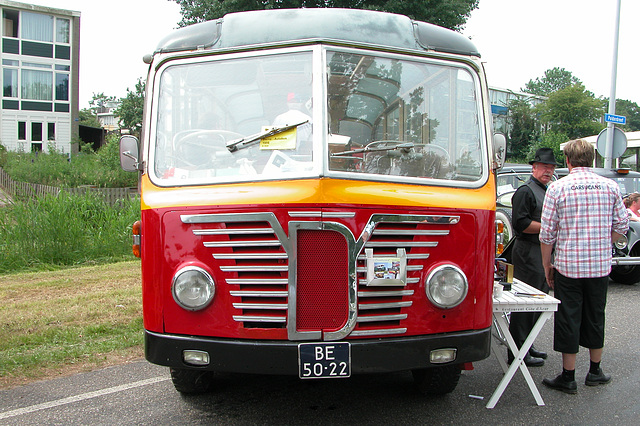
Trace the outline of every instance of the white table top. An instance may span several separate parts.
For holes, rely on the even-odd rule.
[[[511,291],[503,291],[500,297],[493,297],[493,312],[530,312],[557,311],[559,300],[540,291],[514,278]],[[523,293],[537,296],[532,297],[517,295],[517,293]]]

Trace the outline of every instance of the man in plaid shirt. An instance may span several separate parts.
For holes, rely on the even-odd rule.
[[[594,162],[594,149],[588,142],[579,139],[568,142],[564,150],[570,174],[564,178],[552,183],[547,190],[542,213],[540,238],[543,264],[547,281],[561,303],[555,316],[554,327],[554,350],[562,352],[563,372],[554,379],[544,378],[543,385],[572,394],[578,393],[575,375],[576,355],[580,346],[588,348],[590,353],[590,368],[585,380],[585,385],[592,386],[608,383],[612,377],[604,374],[600,366],[604,342],[605,309],[609,275],[612,261],[612,243],[628,231],[628,216],[621,197],[620,190],[615,182],[594,173],[589,168]],[[552,264],[552,250],[555,245],[555,259]]]

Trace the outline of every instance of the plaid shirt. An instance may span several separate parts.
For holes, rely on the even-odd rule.
[[[554,267],[561,274],[570,278],[583,278],[602,277],[608,275],[611,270],[612,253],[611,230],[623,234],[627,232],[629,219],[623,203],[618,185],[612,180],[599,176],[586,167],[575,167],[569,175],[550,184],[547,190],[542,213],[540,239],[541,243],[551,245],[555,244],[555,254]]]

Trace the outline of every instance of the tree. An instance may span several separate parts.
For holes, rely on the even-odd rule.
[[[602,102],[594,97],[593,93],[587,91],[581,83],[577,83],[549,94],[548,100],[537,107],[541,115],[541,121],[549,126],[549,130],[552,132],[565,134],[569,139],[573,139],[597,134],[604,126],[598,120],[603,116]]]
[[[139,78],[135,86],[135,91],[131,91],[128,87],[126,97],[120,99],[120,106],[114,111],[114,115],[119,117],[121,126],[124,128],[129,129],[132,134],[139,136],[142,126],[145,90],[145,81],[141,78]]]
[[[626,125],[615,125],[624,131],[640,131],[640,108],[637,103],[627,100],[617,99],[615,107],[616,115],[621,115],[626,117]],[[605,97],[605,111],[608,111],[608,106],[609,100]]]
[[[527,156],[530,147],[539,137],[539,125],[535,112],[528,99],[517,98],[510,101],[508,105],[509,113],[508,120],[510,129],[509,132],[509,148],[508,153],[514,158],[519,159],[523,159]]]
[[[522,91],[528,93],[541,96],[548,96],[552,93],[576,84],[581,84],[580,80],[572,75],[572,73],[562,68],[555,67],[555,68],[547,70],[542,78],[537,78],[534,80],[530,80]]]
[[[94,91],[92,99],[89,103],[91,111],[96,114],[100,112],[104,112],[101,110],[106,107],[108,102],[115,101],[115,96],[106,96],[103,92],[96,94]]]
[[[228,13],[252,10],[289,8],[322,8],[326,7],[364,9],[382,11],[407,15],[414,19],[428,22],[454,30],[461,30],[469,17],[472,11],[477,8],[479,0],[296,0],[172,0],[180,5],[182,18],[179,26],[186,26],[191,24],[220,18]]]
[[[566,134],[553,132],[548,132],[542,136],[541,140],[535,143],[530,146],[529,151],[526,157],[528,161],[533,160],[536,151],[540,148],[549,148],[553,149],[554,155],[556,159],[559,163],[563,163],[564,159],[564,154],[560,148],[560,144],[561,144],[573,138],[568,137]]]
[[[92,127],[100,128],[101,125],[96,114],[90,109],[81,109],[79,112],[79,124],[82,125]]]

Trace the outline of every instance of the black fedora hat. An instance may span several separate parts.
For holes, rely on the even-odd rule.
[[[535,162],[546,164],[551,164],[555,166],[561,166],[557,162],[551,148],[539,148],[536,152],[533,160],[529,161],[529,164],[533,165]]]

